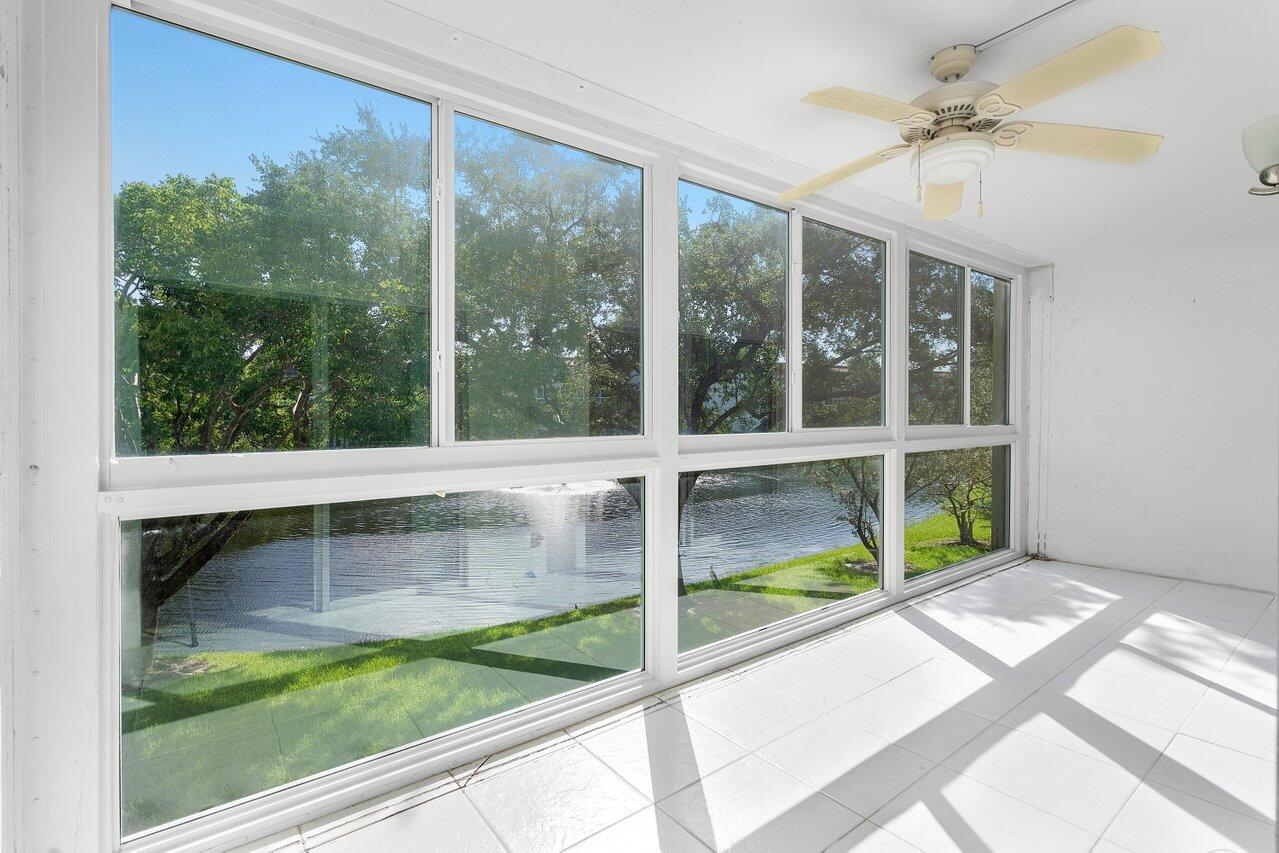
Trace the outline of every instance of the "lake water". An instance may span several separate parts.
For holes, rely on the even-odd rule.
[[[262,511],[160,611],[159,652],[299,648],[461,630],[546,615],[640,593],[642,558],[642,514],[632,493],[614,480],[545,487],[534,487]],[[702,473],[683,514],[680,537],[681,566],[688,582],[859,543],[836,496],[790,467]],[[908,508],[907,523],[935,514],[936,505],[921,503]]]

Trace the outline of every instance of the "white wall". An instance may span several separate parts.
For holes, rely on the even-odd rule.
[[[1031,378],[1030,417],[1039,458],[1032,465],[1031,523],[1038,527],[1040,553],[1058,559],[1276,591],[1279,460],[1279,275],[1275,271],[1274,238],[1243,235],[1237,239],[1144,247],[1126,254],[1058,262],[1053,282],[1046,269],[1034,275],[1031,357],[1046,349],[1047,360]],[[1258,216],[1271,212],[1258,204]]]

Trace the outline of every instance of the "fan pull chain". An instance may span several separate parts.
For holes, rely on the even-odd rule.
[[[982,191],[982,181],[983,173],[979,171],[979,199],[977,209],[977,211],[979,218],[984,216],[984,205]]]
[[[922,186],[921,182],[922,168],[922,141],[917,141],[917,151],[915,160],[916,166],[916,203],[922,201]]]

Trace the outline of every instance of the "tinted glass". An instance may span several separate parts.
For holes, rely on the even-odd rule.
[[[456,434],[458,441],[636,434],[641,433],[643,242],[642,169],[464,115],[457,115],[455,123],[455,280]]]
[[[863,457],[807,463],[685,473],[680,474],[679,650],[686,651],[880,587],[880,536],[882,489],[882,457]]]
[[[115,8],[111,13],[112,163],[115,198],[115,450],[122,456],[426,444],[430,436],[430,109],[429,105]]]
[[[122,828],[131,833],[641,667],[642,480],[607,481],[153,519],[122,524]]]
[[[705,434],[778,431],[785,429],[785,321],[788,218],[783,211],[682,181],[679,186],[680,388],[680,431],[685,434]]]
[[[914,252],[910,253],[909,303],[909,424],[962,424],[962,389],[961,338],[963,326],[964,267]]]
[[[883,314],[886,244],[853,232],[805,219],[803,223],[803,424],[807,427],[873,426],[883,424]]]
[[[1008,423],[1008,355],[1010,296],[1010,281],[973,270],[970,281],[970,304],[971,320],[970,343],[970,423],[976,425],[995,425]]]
[[[941,569],[1008,546],[1008,491],[1009,447],[999,446],[906,454],[905,559],[907,579]]]

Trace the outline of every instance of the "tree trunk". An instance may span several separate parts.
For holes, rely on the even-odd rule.
[[[683,513],[688,500],[695,485],[700,472],[694,471],[679,473],[677,523],[682,524]],[[682,569],[682,562],[677,567],[678,596],[684,596],[688,594]]]
[[[125,692],[135,692],[141,690],[144,685],[146,675],[153,661],[160,604],[152,597],[144,594],[140,598],[140,644],[129,662],[123,675]]]
[[[150,541],[142,550],[139,594],[140,646],[123,679],[130,689],[139,689],[153,661],[159,610],[164,603],[186,587],[188,583],[253,516],[252,509],[216,514],[209,520],[200,521],[198,516],[158,520]]]

